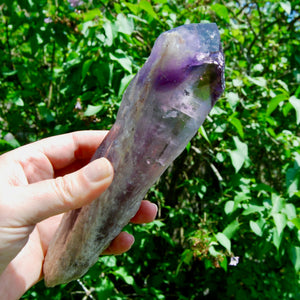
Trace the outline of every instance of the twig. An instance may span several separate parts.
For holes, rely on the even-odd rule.
[[[54,39],[53,41],[53,45],[51,57],[51,66],[50,70],[51,74],[51,77],[49,85],[48,102],[48,107],[50,107],[52,99],[53,91],[53,82],[54,68],[55,58],[56,44]]]
[[[86,288],[86,287],[80,279],[77,279],[77,281],[84,291],[86,295],[85,296],[83,299],[84,300],[88,298],[92,299],[93,300],[97,300],[93,297],[92,293],[94,290],[92,287],[90,290]]]

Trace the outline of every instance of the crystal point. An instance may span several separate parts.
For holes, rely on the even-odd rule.
[[[93,158],[106,157],[112,162],[115,173],[113,183],[101,196],[89,205],[65,214],[57,231],[49,246],[44,265],[45,285],[50,286],[65,283],[78,278],[85,274],[92,265],[97,261],[98,257],[136,213],[143,198],[149,189],[172,162],[183,150],[201,125],[214,104],[224,90],[224,58],[220,41],[219,31],[216,24],[191,24],[181,26],[161,34],[156,41],[150,56],[143,67],[131,82],[124,94],[115,124],[97,150]]]

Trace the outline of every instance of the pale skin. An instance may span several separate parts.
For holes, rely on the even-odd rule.
[[[0,156],[0,296],[8,300],[19,299],[27,290],[43,278],[43,264],[49,243],[59,223],[63,213],[90,203],[95,199],[112,183],[113,175],[113,167],[107,159],[101,158],[89,163],[91,157],[108,132],[104,131],[80,131],[45,139],[16,149]],[[123,231],[110,245],[103,254],[121,254],[129,250],[134,242],[134,237]],[[138,224],[152,222],[157,214],[157,206],[147,201],[142,201],[140,209],[130,222]]]

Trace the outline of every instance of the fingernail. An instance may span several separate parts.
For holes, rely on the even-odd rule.
[[[113,168],[110,162],[105,158],[100,158],[88,164],[85,168],[84,172],[86,176],[89,180],[93,182],[97,182],[102,180],[113,175]]]

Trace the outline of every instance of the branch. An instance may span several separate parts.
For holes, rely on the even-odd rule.
[[[54,39],[53,41],[53,45],[51,57],[51,67],[50,69],[51,77],[49,85],[49,90],[47,102],[48,102],[47,106],[50,107],[52,99],[53,91],[53,80],[54,68],[55,58],[56,44]]]

